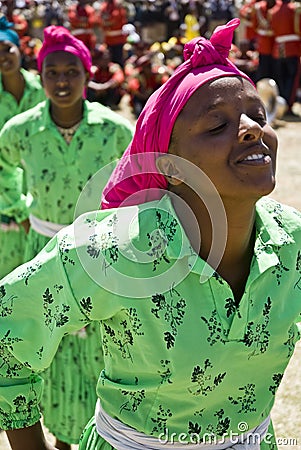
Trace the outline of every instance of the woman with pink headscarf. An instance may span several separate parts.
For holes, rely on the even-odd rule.
[[[27,448],[47,449],[38,420],[38,399],[41,381],[37,374],[41,366],[50,364],[56,347],[62,336],[79,328],[84,323],[100,321],[104,366],[97,384],[97,402],[94,416],[85,428],[80,441],[80,450],[183,450],[259,450],[275,448],[270,414],[281,379],[299,337],[301,272],[301,218],[299,212],[264,197],[274,189],[277,139],[273,129],[267,124],[264,106],[250,79],[227,59],[238,18],[227,24],[216,29],[210,40],[199,38],[187,44],[184,51],[185,61],[168,81],[151,96],[138,120],[134,137],[113,173],[103,193],[103,210],[83,214],[69,227],[59,232],[32,262],[2,280],[0,326],[5,364],[0,369],[0,425],[6,430],[14,450],[23,450],[20,439],[31,443]],[[65,323],[50,334],[43,320],[43,301],[46,297],[65,312]],[[26,324],[31,320],[40,331],[44,350],[40,360]],[[33,319],[27,311],[32,303],[36,309]],[[56,282],[63,288],[59,293],[53,288]],[[8,377],[14,367],[15,374],[12,381]]]
[[[15,117],[7,122],[2,132],[0,147],[0,163],[2,170],[1,179],[5,185],[0,194],[1,206],[6,205],[20,221],[29,215],[30,229],[27,237],[24,262],[32,259],[58,231],[71,223],[76,216],[78,199],[87,181],[100,169],[120,157],[132,138],[132,127],[130,123],[104,106],[88,102],[84,97],[91,70],[91,56],[86,46],[63,27],[52,26],[45,28],[43,44],[38,55],[38,68],[47,99],[25,113]],[[98,324],[95,323],[63,339],[51,366],[44,374],[45,383],[42,405],[45,424],[57,438],[56,445],[59,449],[71,449],[71,444],[77,444],[83,427],[93,413],[96,399],[95,386],[102,364],[102,356],[99,347],[100,337]],[[45,321],[51,330],[64,324],[64,314],[56,310],[49,298],[45,298]],[[28,189],[28,197],[33,198],[30,206],[20,199],[24,179]],[[40,336],[36,335],[37,343]],[[99,202],[97,198],[95,209]],[[23,168],[22,175],[19,167]]]

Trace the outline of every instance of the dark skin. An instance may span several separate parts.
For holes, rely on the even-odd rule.
[[[199,88],[187,103],[177,119],[173,132],[168,154],[159,158],[157,164],[161,172],[168,175],[169,189],[185,201],[194,213],[201,235],[201,248],[197,248],[195,236],[191,236],[191,227],[185,215],[175,206],[185,230],[195,249],[203,259],[207,260],[230,285],[237,303],[241,300],[249,273],[254,247],[255,204],[263,195],[267,195],[274,189],[277,139],[273,129],[267,124],[264,107],[255,89],[248,81],[233,77],[213,81]],[[188,184],[197,183],[197,177],[173,160],[169,155],[176,155],[189,161],[207,175],[219,193],[227,217],[227,230],[225,246],[220,262],[211,261],[209,253],[212,243],[212,225],[218,235],[220,224],[213,225],[208,212],[213,201],[210,191],[206,192],[206,186],[199,186],[204,195],[203,199],[194,192]]]
[[[71,53],[62,51],[58,51],[49,54],[44,58],[41,76],[41,80],[47,96],[50,100],[50,111],[53,121],[59,126],[67,128],[72,126],[82,119],[83,113],[83,92],[88,83],[89,75],[85,69],[79,57],[76,56]]]
[[[17,430],[6,431],[12,450],[53,450],[58,449],[46,441],[40,422],[39,422],[34,425],[30,427]]]
[[[267,124],[263,103],[253,87],[248,81],[235,77],[225,77],[204,85],[191,97],[177,119],[173,131],[168,154],[164,154],[157,159],[157,167],[166,177],[169,184],[169,190],[185,201],[194,214],[202,237],[201,247],[186,213],[176,201],[172,202],[193,247],[203,259],[207,259],[209,264],[228,282],[238,303],[241,299],[249,272],[253,252],[254,240],[255,204],[259,198],[270,193],[275,186],[275,170],[277,139],[273,129]],[[46,444],[39,423],[33,427],[8,432],[14,450],[54,450]],[[215,226],[208,213],[215,200],[212,191],[199,178],[199,170],[206,174],[219,194],[227,220],[226,239],[219,229],[220,223]],[[218,265],[215,255],[209,255],[212,242],[212,229],[222,236],[219,243],[224,250]],[[174,159],[174,154],[192,163],[189,168]],[[192,190],[191,185],[202,190],[202,198]]]
[[[21,57],[19,49],[16,45],[9,41],[0,41],[0,68],[2,80],[3,89],[13,95],[17,102],[19,103],[24,94],[25,82],[22,74],[20,70],[21,66]]]

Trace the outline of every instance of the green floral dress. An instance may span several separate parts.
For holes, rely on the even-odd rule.
[[[8,273],[24,261],[24,249],[26,241],[26,236],[23,228],[16,224],[14,218],[1,213],[0,222],[0,277],[4,277]],[[0,130],[6,123],[6,122],[14,116],[29,109],[45,99],[45,95],[44,90],[41,85],[39,76],[20,68],[25,81],[24,95],[18,104],[16,100],[9,92],[3,90],[1,75],[0,72]]]
[[[100,208],[101,184],[105,183],[115,164],[131,140],[133,131],[131,124],[120,116],[99,104],[84,101],[84,117],[69,145],[65,141],[51,119],[49,112],[49,100],[10,120],[3,129],[0,136],[0,162],[3,166],[2,179],[7,191],[0,197],[0,209],[7,214],[13,214],[19,222],[29,213],[44,221],[67,225],[71,223],[79,212]],[[77,444],[83,427],[94,413],[96,397],[95,387],[100,370],[103,366],[98,323],[94,323],[64,338],[50,367],[44,375],[45,385],[42,403],[44,422],[53,434],[64,442]],[[50,239],[31,228],[27,238],[25,260],[31,260],[45,245]],[[33,198],[29,209],[25,202],[25,198],[21,199],[22,181],[20,177],[20,166],[23,169],[29,194]],[[97,177],[95,183],[97,187],[93,188],[93,177]]]
[[[301,215],[295,210],[263,197],[256,206],[256,239],[250,272],[241,301],[236,305],[231,288],[213,269],[204,277],[204,270],[210,268],[193,250],[167,196],[160,200],[133,207],[87,213],[79,217],[74,224],[60,231],[32,261],[15,270],[1,282],[0,321],[1,364],[0,369],[0,427],[6,429],[33,425],[38,419],[42,382],[40,374],[51,362],[62,337],[79,329],[92,321],[100,321],[104,366],[97,384],[97,394],[106,413],[132,427],[151,436],[185,436],[188,443],[192,435],[202,437],[209,433],[218,437],[241,432],[241,423],[249,430],[261,423],[270,413],[276,393],[299,336],[297,324],[301,317]],[[92,421],[82,434],[80,450],[111,450],[112,446],[97,434]],[[261,448],[271,448],[275,446],[273,437],[269,433]]]

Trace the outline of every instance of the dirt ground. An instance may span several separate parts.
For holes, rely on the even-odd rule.
[[[291,360],[276,396],[276,401],[272,413],[276,434],[279,439],[278,446],[280,450],[301,450],[301,341],[300,341]],[[278,161],[277,174],[277,187],[271,195],[275,199],[301,210],[301,117],[299,118],[287,118],[278,123],[277,132],[279,139]],[[11,450],[4,432],[0,433],[0,450]],[[124,99],[120,113],[133,121],[133,118],[127,106],[126,99]],[[301,115],[301,105],[296,104],[293,109]],[[45,430],[48,435],[51,442],[53,442],[53,437]],[[73,446],[73,450],[77,449],[77,446]]]

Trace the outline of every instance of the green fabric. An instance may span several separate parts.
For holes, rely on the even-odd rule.
[[[0,129],[5,125],[7,121],[16,115],[21,113],[33,107],[46,98],[44,90],[41,85],[39,76],[21,68],[20,70],[25,80],[25,84],[24,93],[19,103],[18,103],[13,95],[3,89],[1,73],[0,74],[0,102],[1,106],[0,111]]]
[[[1,428],[32,424],[37,411],[36,400],[40,394],[38,379],[33,386],[30,377],[49,365],[63,335],[77,330],[90,321],[100,321],[105,368],[101,373],[97,386],[97,393],[106,412],[130,426],[149,435],[192,433],[213,433],[218,436],[239,432],[241,423],[246,422],[249,430],[262,422],[270,413],[279,384],[299,336],[296,324],[301,318],[301,216],[297,211],[266,198],[258,202],[256,210],[256,239],[250,272],[240,306],[236,307],[230,287],[215,271],[207,281],[199,277],[207,264],[194,253],[166,195],[162,200],[133,207],[84,214],[74,224],[58,233],[34,260],[17,269],[2,281],[1,293],[0,336],[2,351],[0,402]],[[103,438],[94,439],[91,449],[102,449]],[[21,406],[18,400],[21,393],[25,397]],[[133,295],[123,295],[130,288]],[[126,219],[130,225],[127,230]]]
[[[109,163],[118,159],[126,148],[132,137],[132,127],[126,119],[97,103],[84,102],[84,117],[70,144],[66,143],[49,115],[49,100],[28,111],[11,119],[3,128],[0,134],[0,164],[3,168],[0,183],[0,213],[14,216],[19,223],[28,215],[28,209],[22,196],[22,178],[19,167],[23,166],[26,172],[26,180],[27,188],[33,199],[29,209],[30,213],[43,220],[61,224],[70,224],[74,218],[74,213],[79,195],[89,179],[100,169]],[[94,199],[94,209],[99,208],[101,189]]]
[[[24,211],[28,211],[41,219],[65,225],[72,222],[76,213],[79,195],[91,176],[104,166],[120,157],[132,138],[133,127],[127,120],[99,104],[85,101],[83,120],[69,146],[64,140],[49,116],[49,100],[9,121],[2,131],[0,138],[0,152],[2,156],[0,164],[4,165],[3,180],[8,190],[0,196],[2,211],[6,213],[13,213],[20,220]],[[78,443],[82,429],[94,412],[96,399],[96,392],[95,388],[99,373],[103,366],[103,362],[100,347],[100,332],[98,323],[93,323],[80,332],[63,338],[51,366],[43,374],[45,386],[42,402],[44,423],[55,436],[68,443]],[[50,239],[39,234],[31,228],[27,238],[24,260],[31,260]],[[23,209],[20,203],[23,179],[19,176],[21,164],[24,169],[24,175],[28,191],[33,200],[29,208]],[[91,201],[86,195],[80,210],[88,208],[94,200],[93,209],[99,209],[101,190],[99,182],[96,189],[93,193]],[[101,182],[105,183],[116,162],[106,172],[102,171]]]
[[[14,224],[14,229],[7,228],[3,222],[0,226],[0,268],[0,277],[2,278],[11,271],[18,266],[23,263],[24,259],[24,255],[26,244],[26,235],[23,227]]]
[[[45,99],[45,95],[44,90],[41,85],[39,76],[20,68],[25,81],[24,93],[19,103],[16,100],[9,92],[3,90],[3,87],[0,72],[0,130],[6,122],[14,116],[34,106]],[[7,222],[10,221],[8,217],[2,217],[0,228],[0,278],[4,276],[24,261],[24,251],[26,243],[26,237],[23,228],[15,225],[14,229],[7,227]],[[6,189],[5,182],[2,185],[2,189]]]

